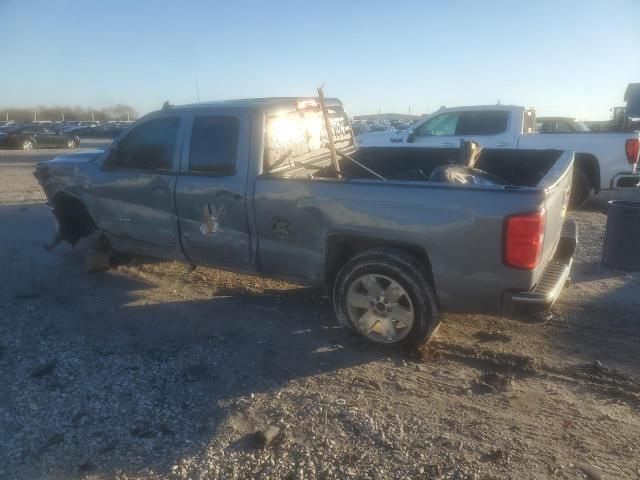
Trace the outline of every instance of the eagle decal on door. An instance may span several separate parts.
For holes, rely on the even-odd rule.
[[[218,209],[214,206],[207,204],[203,210],[203,219],[200,228],[201,233],[205,236],[214,236],[224,231],[220,222],[225,213],[224,205]]]

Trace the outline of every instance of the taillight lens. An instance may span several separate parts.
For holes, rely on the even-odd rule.
[[[510,216],[505,221],[504,259],[506,264],[513,267],[532,270],[538,266],[542,254],[545,229],[546,209],[534,213]]]
[[[640,139],[628,139],[625,144],[625,150],[627,158],[629,164],[634,164],[638,162],[638,160],[640,149]]]

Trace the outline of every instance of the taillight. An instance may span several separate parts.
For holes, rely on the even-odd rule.
[[[504,249],[504,260],[506,264],[513,267],[531,270],[538,266],[542,254],[545,228],[546,210],[543,209],[538,212],[507,217],[505,224]]]
[[[640,150],[640,139],[628,139],[625,144],[625,150],[627,158],[629,164],[637,164]]]

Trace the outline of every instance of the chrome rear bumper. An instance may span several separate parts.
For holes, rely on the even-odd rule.
[[[611,183],[611,188],[636,188],[640,186],[640,173],[618,173],[612,178]]]

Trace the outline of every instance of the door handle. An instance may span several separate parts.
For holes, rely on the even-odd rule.
[[[163,182],[160,183],[152,184],[151,188],[152,192],[161,192],[166,193],[170,190],[169,189],[167,184]]]
[[[502,141],[504,142],[499,142],[498,141],[497,146],[502,147],[512,146],[510,142],[506,142]]]
[[[449,147],[453,147],[455,145],[454,142],[448,141],[441,143],[441,146]]]
[[[216,193],[217,198],[218,197],[225,196],[231,197],[236,200],[239,200],[243,198],[242,195],[229,191],[225,191],[227,190]]]

